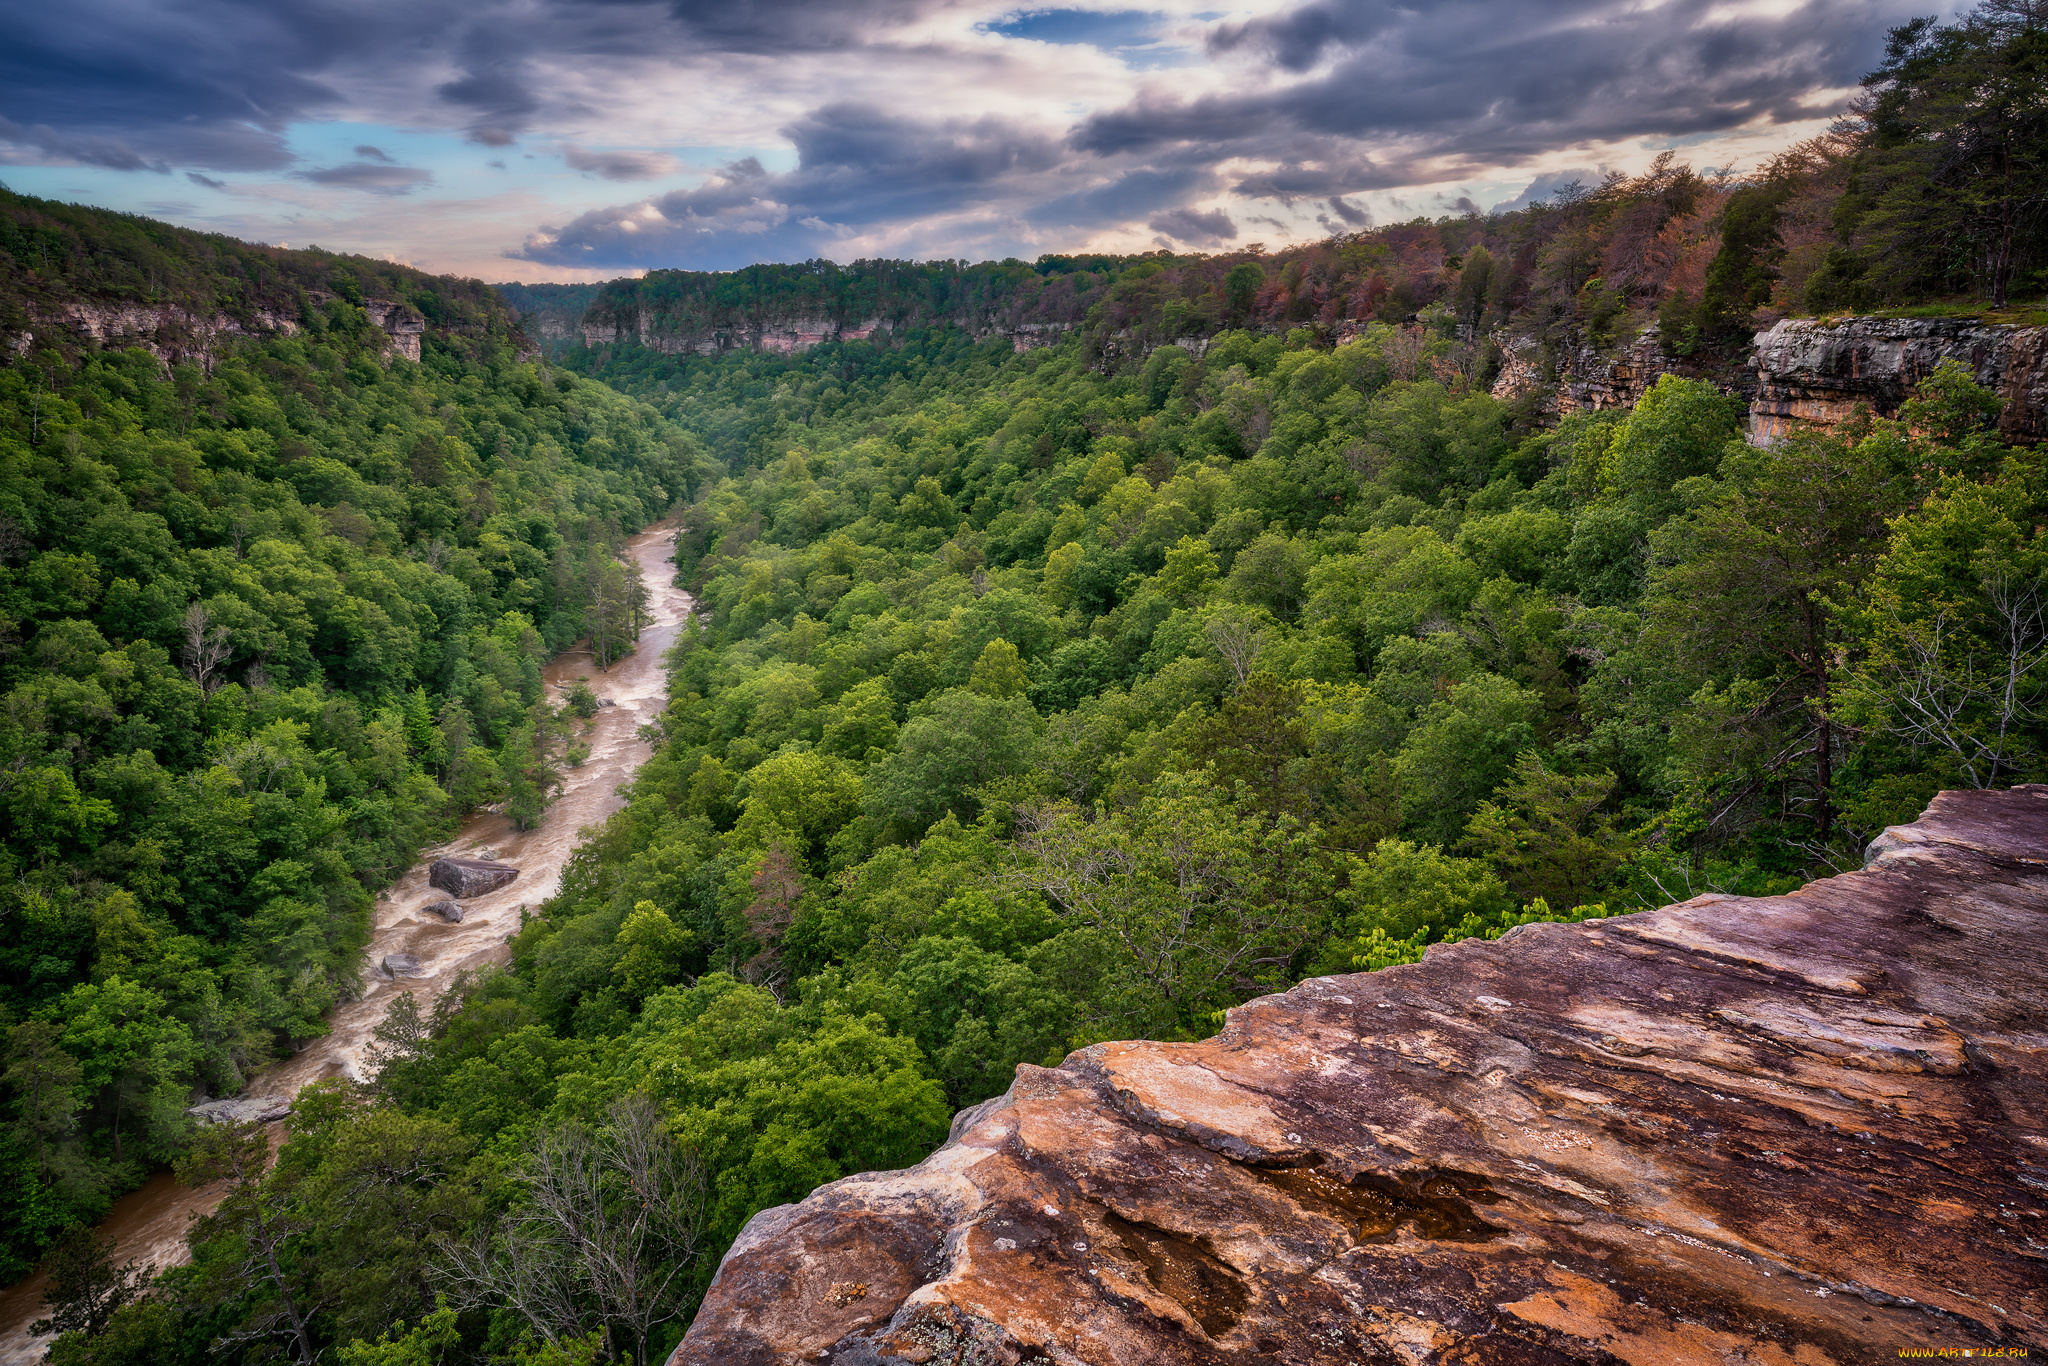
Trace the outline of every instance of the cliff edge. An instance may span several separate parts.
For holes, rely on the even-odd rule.
[[[1756,385],[1752,400],[1750,438],[1765,444],[1805,426],[1830,427],[1846,420],[1858,403],[1879,416],[1890,417],[1942,360],[1957,360],[2001,399],[2000,437],[2011,444],[2048,441],[2048,328],[1979,323],[1967,319],[1861,318],[1782,321],[1755,336]]]
[[[1021,1067],[1009,1093],[958,1115],[950,1142],[915,1169],[847,1178],[753,1219],[731,1250],[673,1364],[796,1363],[1620,1362],[1815,1365],[2048,1345],[2048,788],[1942,793],[1917,822],[1874,841],[1866,867],[1775,899],[1707,896],[1646,913],[1437,947],[1418,965],[1313,981],[1233,1010],[1223,1034],[1199,1044],[1104,1043],[1051,1068]]]

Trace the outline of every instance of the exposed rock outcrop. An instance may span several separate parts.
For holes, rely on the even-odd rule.
[[[518,875],[518,869],[490,860],[453,857],[436,859],[429,869],[429,885],[447,892],[455,899],[468,899],[487,894],[510,884]]]
[[[423,975],[423,966],[420,959],[415,955],[403,953],[392,953],[384,956],[380,963],[381,974],[388,978]]]
[[[870,339],[887,322],[877,318],[850,320],[802,316],[687,332],[663,331],[660,318],[646,312],[635,313],[596,309],[577,326],[578,340],[591,347],[632,343],[669,354],[718,354],[729,350],[744,349],[787,354],[804,351],[825,342]],[[1016,353],[1055,343],[1069,328],[1063,324],[1030,322],[1012,323],[991,322],[969,329],[978,341],[998,336],[1008,341]],[[551,339],[568,335],[559,323],[538,325],[542,335]]]
[[[580,326],[582,342],[591,347],[629,342],[671,354],[712,354],[743,348],[782,353],[800,352],[826,341],[866,339],[882,324],[880,319],[842,320],[820,316],[797,316],[699,332],[678,333],[662,329],[659,318],[648,311],[595,310]]]
[[[1420,965],[1314,981],[1234,1010],[1222,1035],[1200,1044],[1097,1044],[1052,1069],[1023,1066],[1008,1094],[958,1115],[951,1141],[916,1169],[847,1178],[754,1219],[731,1249],[674,1361],[679,1366],[829,1363],[1676,1363],[1818,1366],[1935,1350],[2048,1345],[2048,788],[1941,795],[1918,822],[1876,841],[1866,868],[1769,900],[1707,896],[1657,911],[1434,948]]]
[[[448,923],[461,923],[464,918],[464,909],[458,901],[451,899],[441,899],[421,906],[422,912],[433,915]]]
[[[1665,373],[1711,382],[1725,392],[1748,400],[1755,389],[1754,374],[1745,366],[1729,362],[1708,351],[1685,357],[1665,353],[1659,328],[1654,323],[1612,356],[1584,343],[1567,350],[1560,360],[1554,408],[1560,417],[1578,411],[1632,408]]]
[[[298,318],[264,308],[241,317],[225,314],[203,315],[175,305],[146,305],[73,300],[37,318],[38,325],[105,348],[132,347],[148,351],[167,367],[188,362],[211,372],[224,345],[239,339],[286,337],[301,331]],[[421,359],[426,320],[408,304],[371,299],[362,304],[367,316],[389,336],[389,351],[416,362]],[[35,333],[22,331],[11,339],[12,350],[24,354],[35,345]]]
[[[2048,328],[1985,324],[1966,319],[1851,318],[1839,320],[1784,320],[1756,336],[1757,387],[1752,406],[1751,440],[1763,442],[1779,439],[1802,427],[1830,427],[1844,420],[1860,402],[1878,416],[1889,417],[1943,359],[1956,359],[1969,367],[1977,381],[2002,397],[2000,433],[2010,443],[2048,441]]]
[[[186,1114],[204,1122],[218,1124],[254,1121],[268,1123],[288,1118],[292,1112],[292,1101],[286,1097],[270,1095],[236,1097],[204,1102],[187,1108]]]
[[[422,341],[426,328],[425,319],[418,311],[406,304],[371,299],[364,302],[363,307],[371,322],[384,331],[390,339],[392,350],[414,363],[422,359]]]

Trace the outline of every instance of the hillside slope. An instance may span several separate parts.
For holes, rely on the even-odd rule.
[[[339,300],[361,308],[408,360],[421,360],[421,338],[430,327],[443,346],[474,355],[491,345],[530,351],[516,318],[493,289],[482,282],[435,275],[374,258],[274,247],[186,229],[141,216],[23,196],[0,188],[0,337],[19,356],[39,346],[146,349],[168,365],[188,359],[207,366],[227,338],[291,336],[307,324],[311,312]]]
[[[561,723],[539,687],[541,660],[590,631],[624,649],[637,627],[612,548],[709,476],[697,446],[647,407],[524,359],[524,336],[488,287],[367,260],[246,245],[121,214],[0,196],[0,316],[12,340],[0,376],[0,944],[9,1116],[0,1136],[0,1271],[16,1274],[49,1238],[185,1147],[184,1107],[200,1094],[233,1095],[256,1067],[322,1030],[321,1012],[355,987],[371,896],[470,805],[504,802],[527,823],[542,819],[562,749]]]

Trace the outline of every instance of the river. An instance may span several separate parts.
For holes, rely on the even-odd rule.
[[[637,729],[657,718],[666,705],[665,652],[674,643],[693,601],[673,584],[673,526],[656,526],[631,539],[626,549],[650,591],[650,618],[633,653],[600,671],[587,650],[571,650],[551,661],[542,675],[552,697],[583,676],[597,695],[616,704],[599,709],[584,739],[591,751],[580,767],[563,769],[565,786],[538,826],[522,833],[503,815],[482,811],[470,817],[450,841],[431,850],[377,901],[361,999],[342,1003],[328,1016],[329,1032],[252,1079],[245,1095],[289,1097],[310,1082],[337,1076],[359,1077],[372,1034],[399,991],[416,995],[423,1010],[464,970],[505,960],[523,908],[538,906],[554,894],[584,828],[596,824],[625,805],[617,791],[653,753]],[[98,1232],[115,1239],[117,1262],[134,1258],[156,1267],[178,1264],[189,1254],[183,1239],[191,1218],[210,1209],[220,1192],[181,1186],[164,1170],[114,1203]],[[464,901],[464,921],[450,925],[421,909],[444,895],[427,887],[429,864],[444,855],[478,856],[486,849],[520,873],[513,883],[495,893]],[[0,1292],[0,1366],[40,1362],[50,1340],[29,1337],[27,1326],[41,1314],[42,1277],[38,1274]],[[418,957],[419,974],[390,980],[377,967],[391,953]]]

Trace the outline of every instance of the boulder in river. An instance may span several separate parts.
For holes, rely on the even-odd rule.
[[[429,884],[459,899],[467,899],[487,894],[506,886],[518,876],[518,869],[493,861],[456,857],[445,857],[436,860],[430,868]]]
[[[292,1112],[291,1101],[284,1097],[272,1095],[234,1097],[204,1102],[187,1108],[186,1114],[205,1122],[218,1124],[254,1121],[268,1123],[289,1117]]]
[[[384,956],[381,965],[384,973],[390,977],[413,976],[423,975],[421,961],[414,954],[394,953]]]
[[[425,904],[420,910],[424,913],[430,913],[449,923],[461,923],[464,918],[463,908],[458,901],[450,899],[443,899]]]

